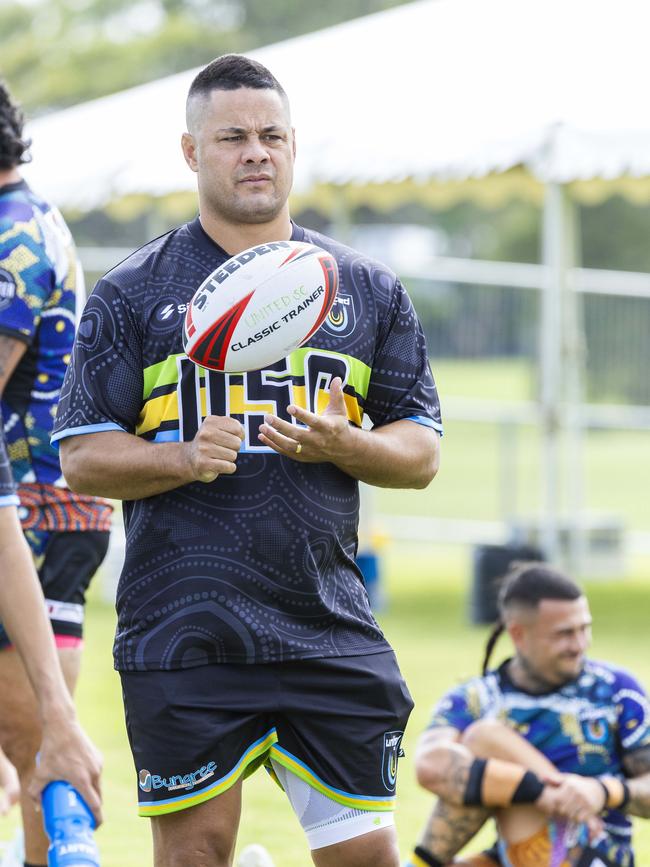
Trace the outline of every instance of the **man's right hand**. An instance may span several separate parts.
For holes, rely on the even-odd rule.
[[[601,832],[603,826],[600,814],[604,807],[604,795],[602,787],[595,779],[588,777],[569,773],[561,775],[559,783],[546,785],[535,806],[550,817],[561,818],[577,823],[584,823],[588,826],[591,840],[595,839]]]
[[[244,439],[244,429],[240,422],[230,417],[214,416],[210,415],[205,418],[192,442],[188,444],[188,459],[192,475],[195,480],[207,483],[214,481],[220,474],[233,474],[236,470],[236,460],[242,443]]]

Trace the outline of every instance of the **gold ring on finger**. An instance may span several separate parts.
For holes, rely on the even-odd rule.
[[[295,454],[298,455],[301,453],[302,449],[302,445],[301,443],[297,443],[295,451]]]

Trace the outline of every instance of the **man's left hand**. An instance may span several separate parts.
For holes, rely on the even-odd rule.
[[[46,721],[37,765],[28,788],[28,792],[36,808],[40,809],[40,798],[43,788],[50,782],[56,780],[64,780],[70,783],[81,795],[95,817],[98,826],[102,821],[102,801],[100,781],[102,762],[100,754],[81,728],[75,718],[55,723]]]
[[[318,415],[295,405],[290,405],[287,410],[300,425],[293,424],[272,415],[266,415],[264,424],[259,427],[259,440],[278,453],[301,462],[313,463],[328,461],[335,462],[348,460],[354,448],[354,430],[349,424],[342,383],[338,376],[331,380],[329,402],[322,415]]]

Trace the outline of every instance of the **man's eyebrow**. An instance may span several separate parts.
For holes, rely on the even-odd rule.
[[[221,133],[227,132],[232,133],[240,133],[238,134],[249,132],[245,128],[233,126],[231,127],[219,128],[217,131]],[[286,128],[276,124],[271,124],[261,128],[261,132],[270,132],[278,130],[282,130]]]

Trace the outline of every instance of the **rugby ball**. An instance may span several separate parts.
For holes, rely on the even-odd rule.
[[[188,357],[199,366],[222,372],[241,372],[261,369],[278,361],[309,340],[325,320],[335,299],[338,286],[338,270],[335,258],[325,250],[310,243],[294,241],[278,241],[252,247],[232,257],[208,276],[195,293],[185,315],[183,330],[184,349]]]

